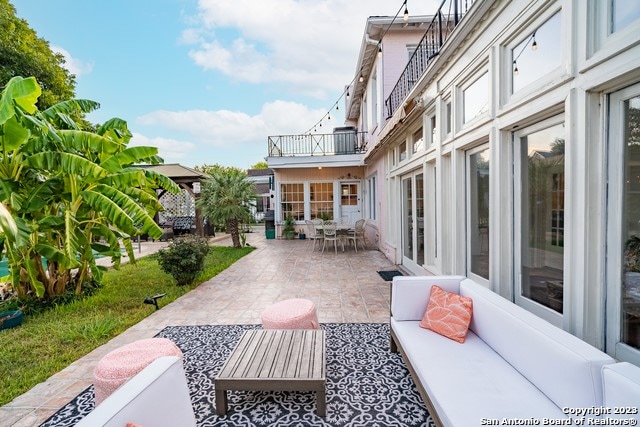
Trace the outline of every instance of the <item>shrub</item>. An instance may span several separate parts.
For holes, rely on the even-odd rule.
[[[195,236],[184,236],[176,238],[166,249],[158,251],[157,256],[158,262],[162,270],[166,273],[172,275],[177,282],[177,286],[183,286],[191,284],[198,276],[203,269],[204,265],[204,259],[210,249],[206,240]]]

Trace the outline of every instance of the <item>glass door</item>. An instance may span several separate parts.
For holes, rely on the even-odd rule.
[[[410,270],[417,273],[424,272],[422,266],[424,263],[424,229],[424,176],[422,172],[416,172],[402,177],[402,250],[403,265],[407,266]]]
[[[362,218],[362,212],[360,192],[360,182],[340,182],[340,217],[338,220],[347,224],[354,224],[357,220]]]
[[[606,351],[618,359],[640,364],[640,83],[611,95],[609,101],[608,172],[607,240],[606,287],[607,296],[606,317],[607,321],[606,340]]]
[[[562,326],[562,316],[564,305],[564,208],[565,202],[564,187],[565,165],[564,155],[565,145],[563,116],[537,124],[514,134],[514,217],[515,255],[515,302],[528,310],[558,326]]]

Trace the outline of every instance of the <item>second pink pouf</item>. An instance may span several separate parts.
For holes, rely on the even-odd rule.
[[[165,356],[177,356],[182,357],[183,353],[171,340],[164,338],[151,338],[139,340],[123,346],[108,353],[99,361],[93,372],[95,399],[96,406],[122,385],[129,379],[134,376],[158,358]]]
[[[316,308],[312,301],[305,299],[289,299],[273,304],[263,311],[261,316],[263,328],[268,329],[319,329],[319,325]]]

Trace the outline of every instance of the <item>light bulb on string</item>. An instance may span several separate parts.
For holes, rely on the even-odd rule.
[[[362,73],[361,73],[359,77],[359,82],[363,83],[362,82],[364,81],[364,77]]]
[[[535,31],[532,36],[533,40],[533,42],[531,48],[534,52],[535,51],[538,49],[538,45],[536,40],[535,37]]]
[[[405,0],[405,8],[403,16],[403,19],[405,22],[408,21],[409,17],[409,14],[407,6]]]
[[[513,74],[517,76],[519,73],[519,72],[516,61],[513,61],[514,66],[513,73]]]
[[[378,46],[378,56],[379,58],[382,57],[382,47],[380,43]]]

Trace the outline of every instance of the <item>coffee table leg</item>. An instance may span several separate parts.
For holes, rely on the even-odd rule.
[[[316,397],[317,403],[316,401],[317,409],[317,415],[321,417],[325,417],[326,415],[326,392],[327,391],[323,390],[321,391],[317,391],[316,393]]]
[[[226,415],[228,404],[227,395],[227,391],[222,389],[216,389],[216,395],[215,399],[216,405],[216,413],[218,416],[222,416]]]

